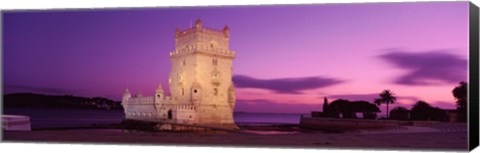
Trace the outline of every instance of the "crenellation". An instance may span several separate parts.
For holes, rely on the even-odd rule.
[[[202,29],[197,29],[194,27],[191,28],[189,28],[183,31],[176,29],[179,31],[176,31],[176,38],[181,38],[186,36],[190,36],[192,34],[203,34],[211,36],[219,36],[227,38],[230,36],[223,30],[219,30],[211,28],[206,27],[200,28]]]
[[[170,57],[173,58],[182,57],[189,54],[201,54],[213,57],[216,56],[218,56],[222,58],[235,58],[235,51],[229,50],[220,50],[207,49],[203,50],[177,50],[170,52]]]

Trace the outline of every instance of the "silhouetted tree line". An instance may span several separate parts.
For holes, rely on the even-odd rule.
[[[446,114],[446,111],[437,107],[433,107],[424,101],[419,101],[412,107],[411,112],[411,119],[414,120],[425,120],[444,121],[448,121],[448,114]]]
[[[424,101],[417,101],[419,102],[415,103],[411,110],[409,110],[403,107],[397,107],[393,109],[390,113],[391,114],[390,119],[401,120],[414,120],[435,121],[449,121],[449,115],[447,111],[448,110],[444,110],[437,107],[433,107],[426,102]]]
[[[386,104],[387,114],[387,119],[404,120],[419,120],[442,121],[450,121],[455,120],[461,122],[467,122],[467,88],[468,84],[465,82],[461,82],[452,90],[453,96],[456,98],[457,110],[444,110],[437,107],[433,107],[424,101],[419,101],[413,105],[411,111],[404,107],[397,107],[389,111],[389,104],[392,104],[396,102],[396,98],[390,90],[385,90],[380,93],[378,98],[375,99],[373,104],[367,101],[351,101],[343,99],[338,99],[329,104],[326,96],[324,99],[323,112],[312,112],[312,117],[355,118],[357,118],[356,113],[363,113],[364,118],[376,119],[376,114],[381,111],[376,105]]]
[[[339,117],[346,118],[357,118],[356,114],[358,113],[362,113],[364,118],[372,119],[376,118],[376,113],[380,112],[380,109],[374,104],[370,103],[366,101],[351,101],[343,99],[338,99],[334,101],[329,104],[328,103],[327,99],[325,98],[324,102],[324,106],[322,114],[318,116],[325,117],[341,118]]]
[[[410,114],[410,110],[406,109],[408,108],[402,107],[397,107],[393,109],[390,112],[390,116],[388,116],[392,119],[401,120],[410,120],[411,116]]]
[[[404,120],[419,120],[442,121],[450,121],[455,120],[459,122],[467,122],[467,82],[460,82],[458,86],[455,87],[452,91],[453,95],[457,100],[456,102],[457,106],[457,110],[444,110],[437,107],[433,107],[424,101],[419,101],[415,103],[411,110],[409,110],[403,107],[398,107],[392,110],[389,114],[396,114],[392,115],[391,119]]]
[[[8,94],[4,95],[3,100],[3,107],[6,108],[59,108],[92,109],[112,109],[116,110],[123,109],[120,102],[111,100],[111,99],[100,97],[95,97],[91,98],[81,97],[70,95],[61,95],[63,96],[55,95],[48,95],[28,93],[17,93],[13,94]]]

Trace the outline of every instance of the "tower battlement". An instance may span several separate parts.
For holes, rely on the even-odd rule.
[[[224,30],[219,30],[211,28],[206,27],[198,28],[200,29],[193,27],[187,29],[183,31],[182,31],[179,29],[176,30],[175,36],[176,38],[180,38],[186,36],[196,33],[206,34],[209,35],[213,35],[220,36],[228,38],[229,37],[228,33]]]
[[[175,36],[175,50],[170,52],[170,57],[175,57],[193,53],[201,53],[214,55],[218,55],[222,57],[234,58],[236,52],[229,50],[229,35],[230,31],[227,25],[222,30],[212,29],[214,28],[203,27],[202,22],[199,18],[195,24],[195,26],[183,31],[176,29]]]
[[[229,33],[230,31],[228,26],[227,25],[221,30],[216,29],[207,27],[203,27],[202,22],[200,19],[197,19],[194,27],[191,27],[183,31],[177,28],[175,32],[175,38],[179,38],[187,36],[193,34],[202,34],[214,36],[218,36],[222,37],[229,38]]]
[[[182,57],[183,55],[195,53],[204,54],[212,54],[216,55],[220,57],[231,58],[235,58],[235,51],[229,50],[217,50],[209,48],[185,48],[181,49],[173,51],[170,52],[170,57],[173,58],[178,57]]]

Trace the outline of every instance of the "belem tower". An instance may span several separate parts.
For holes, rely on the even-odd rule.
[[[235,57],[235,52],[229,49],[229,29],[227,25],[221,30],[212,29],[202,26],[202,22],[199,18],[192,27],[182,31],[177,28],[175,32],[175,50],[170,52],[170,58],[172,65],[168,82],[169,84],[170,96],[165,95],[161,84],[156,88],[154,96],[143,96],[139,93],[132,96],[128,89],[124,92],[122,100],[126,120],[135,120],[164,123],[194,125],[234,129],[238,128],[234,122],[233,117],[233,112],[235,105],[235,89],[232,80],[232,62]]]

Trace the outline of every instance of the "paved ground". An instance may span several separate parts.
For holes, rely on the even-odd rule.
[[[10,131],[4,132],[4,141],[17,142],[65,143],[124,144],[171,145],[193,145],[226,146],[261,147],[300,148],[330,148],[353,149],[357,148],[368,149],[385,149],[428,150],[445,150],[466,151],[467,147],[467,132],[450,132],[444,131],[430,127],[403,127],[399,129],[390,129],[390,132],[378,132],[374,134],[356,133],[325,133],[312,131],[292,132],[288,132],[282,131],[277,133],[270,131],[258,133],[196,133],[174,132],[142,132],[128,131],[116,129],[106,129],[102,130],[96,129],[70,130],[51,130],[24,132],[14,132]]]
[[[452,133],[456,132],[465,133],[467,132],[467,127],[446,127],[440,128],[436,127],[432,127],[412,126],[400,126],[402,127],[391,128],[379,130],[362,130],[358,132],[361,134],[381,134],[408,133],[440,133],[438,134],[445,133]]]

